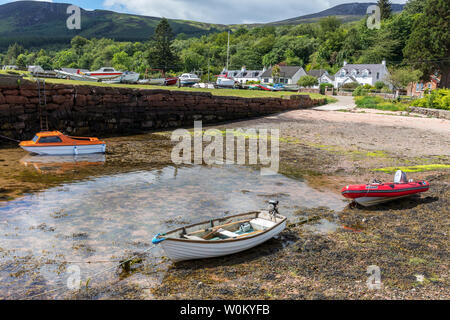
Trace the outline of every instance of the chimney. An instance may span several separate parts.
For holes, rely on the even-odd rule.
[[[241,72],[245,72],[246,71],[246,67],[244,65],[243,67],[242,65]]]
[[[386,60],[382,60],[382,65],[386,66]]]
[[[347,64],[347,61],[344,60],[343,65],[344,66],[348,65]]]

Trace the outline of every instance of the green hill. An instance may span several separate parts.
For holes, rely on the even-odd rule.
[[[68,43],[76,34],[88,38],[109,38],[119,41],[139,41],[148,40],[153,34],[155,29],[161,18],[119,13],[103,10],[88,11],[81,8],[81,30],[69,30],[66,26],[66,21],[69,16],[66,11],[69,4],[31,1],[19,1],[0,5],[0,48],[6,48],[10,43],[19,42],[27,47],[51,44]],[[226,26],[179,20],[168,20],[175,34],[183,33],[189,36],[196,36],[224,30]]]

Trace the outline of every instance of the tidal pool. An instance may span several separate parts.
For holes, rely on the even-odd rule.
[[[22,197],[16,200],[0,204],[0,298],[26,298],[65,284],[68,278],[67,267],[71,265],[80,265],[81,276],[85,281],[88,276],[108,267],[115,263],[85,263],[89,261],[106,261],[122,259],[150,247],[153,234],[166,231],[184,224],[222,216],[266,208],[268,199],[280,200],[279,212],[289,217],[299,208],[325,206],[335,210],[342,210],[346,204],[338,194],[318,191],[308,186],[306,182],[279,175],[263,176],[255,169],[242,166],[194,166],[177,168],[169,166],[161,170],[141,171],[103,176],[66,184]],[[163,253],[158,249],[151,253],[156,260]],[[59,291],[50,297],[63,297]],[[117,276],[111,271],[109,279]]]

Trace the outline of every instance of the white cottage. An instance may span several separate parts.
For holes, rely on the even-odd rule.
[[[299,66],[279,66],[280,70],[279,78],[278,76],[276,80],[272,75],[272,68],[270,68],[264,72],[261,76],[261,84],[275,83],[275,82],[283,84],[297,84],[298,80],[303,76],[307,75],[303,68]]]
[[[377,81],[381,81],[389,85],[387,81],[387,76],[390,74],[386,66],[386,62],[384,59],[381,64],[348,64],[345,60],[342,68],[335,74],[334,87],[338,88],[345,84],[345,83],[356,82],[363,85],[368,84],[373,86]]]

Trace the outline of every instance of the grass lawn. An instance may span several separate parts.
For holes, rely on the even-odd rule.
[[[336,101],[336,99],[324,95],[311,93],[303,93],[280,91],[247,90],[239,89],[213,89],[199,88],[183,87],[179,88],[176,86],[162,86],[138,84],[110,84],[99,82],[93,82],[79,81],[60,79],[46,79],[47,82],[52,83],[59,83],[83,85],[92,85],[110,87],[125,87],[129,88],[152,89],[177,90],[180,91],[203,92],[209,92],[213,95],[222,96],[234,96],[248,98],[259,98],[270,97],[281,98],[284,96],[303,94],[308,94],[312,99],[326,98],[328,103]]]
[[[56,83],[78,85],[103,86],[106,87],[122,87],[140,89],[156,89],[173,90],[199,92],[209,92],[213,95],[220,96],[232,96],[248,98],[265,98],[269,97],[280,98],[287,96],[302,94],[307,95],[314,99],[322,98],[326,98],[327,103],[337,102],[337,99],[328,96],[312,93],[303,93],[280,91],[247,90],[233,89],[211,89],[197,88],[183,87],[179,88],[176,86],[161,86],[137,84],[110,84],[99,82],[80,81],[72,80],[58,79],[49,78],[45,79],[47,83]],[[25,71],[14,71],[14,73],[21,74],[29,74]],[[0,70],[0,74],[7,74],[6,71]]]

